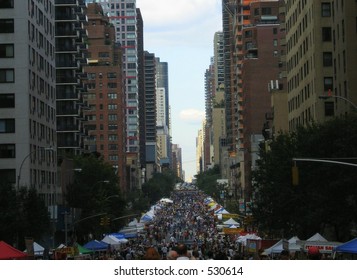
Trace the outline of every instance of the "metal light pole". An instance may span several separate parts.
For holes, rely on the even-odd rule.
[[[19,170],[19,172],[17,178],[17,190],[19,190],[20,186],[21,173],[23,165],[26,159],[30,157],[33,154],[37,152],[37,149],[34,150],[25,156],[21,163]],[[45,150],[46,151],[53,151],[55,150],[51,147],[42,147],[41,149]]]
[[[341,96],[333,95],[319,95],[318,97],[319,99],[323,99],[336,98],[341,99],[349,103],[353,106],[356,111],[357,109],[357,105],[356,105],[351,101],[348,99]]]

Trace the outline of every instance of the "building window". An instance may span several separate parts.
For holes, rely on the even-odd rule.
[[[16,170],[14,169],[0,169],[0,177],[2,182],[16,183]]]
[[[118,135],[114,134],[111,134],[108,136],[108,140],[111,141],[117,141],[118,139]]]
[[[331,17],[331,3],[326,2],[322,2],[324,3],[321,3],[321,16],[324,17]]]
[[[0,83],[13,83],[14,81],[14,69],[0,69]]]
[[[117,73],[115,72],[108,72],[107,75],[108,80],[109,79],[113,79],[117,78]]]
[[[0,158],[15,158],[15,144],[0,144]]]
[[[332,34],[331,29],[330,27],[322,27],[322,41],[325,42],[331,42],[332,38]]]
[[[14,56],[14,45],[12,44],[0,44],[0,58],[13,58]]]
[[[252,31],[253,30],[248,30],[244,32],[245,39],[246,38],[251,38],[253,34]]]
[[[14,94],[0,94],[0,108],[14,108],[15,106],[15,98]]]
[[[324,77],[324,90],[325,92],[331,90],[332,92],[333,88],[333,78],[331,77]]]
[[[117,88],[117,83],[108,83],[107,86],[109,88]]]
[[[0,19],[0,33],[14,33],[14,20],[12,19]]]
[[[116,121],[117,119],[117,115],[115,114],[109,114],[108,116],[108,120],[111,121]]]
[[[325,67],[329,67],[333,65],[332,52],[324,52],[323,55],[323,66]]]
[[[108,58],[109,57],[109,53],[107,52],[99,52],[98,56],[100,57],[98,58]]]
[[[262,9],[262,13],[260,14],[265,15],[271,15],[272,14],[272,10],[271,7],[263,7]]]
[[[118,129],[118,125],[114,124],[109,124],[108,126],[108,130],[117,130]]]
[[[117,94],[115,93],[108,93],[108,99],[117,99]]]
[[[117,108],[117,104],[108,104],[108,110],[116,110]]]
[[[135,31],[135,26],[131,25],[127,26],[127,31]]]
[[[0,9],[10,8],[14,8],[14,0],[1,0],[0,3]]]
[[[116,144],[109,144],[108,146],[108,150],[114,151],[118,150],[118,145]]]
[[[325,116],[334,116],[334,102],[328,101],[330,102],[325,102]]]
[[[15,119],[0,119],[0,133],[14,133],[15,131]]]

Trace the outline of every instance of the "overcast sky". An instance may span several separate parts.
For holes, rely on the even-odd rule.
[[[213,55],[213,41],[214,33],[222,30],[221,0],[136,0],[137,8],[140,8],[144,23],[144,49],[154,54],[163,62],[168,62],[169,76],[169,101],[171,108],[172,142],[179,145],[182,149],[183,159],[183,168],[186,174],[186,181],[196,174],[196,138],[201,127],[204,116],[205,99],[204,94],[204,74],[210,63],[210,59]]]

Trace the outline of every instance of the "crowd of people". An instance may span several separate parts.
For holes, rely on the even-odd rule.
[[[173,193],[171,199],[173,203],[166,203],[156,206],[155,211],[155,215],[152,220],[146,224],[145,229],[138,234],[137,238],[129,239],[128,243],[124,244],[119,248],[115,250],[111,250],[111,256],[116,259],[131,260],[147,259],[176,260],[186,259],[193,260],[218,259],[240,259],[244,256],[239,255],[239,244],[229,236],[220,234],[216,226],[215,216],[207,210],[207,206],[204,203],[205,196],[202,192],[193,190],[180,190]]]
[[[181,190],[173,192],[170,202],[158,204],[154,208],[155,215],[151,221],[146,224],[144,229],[134,238],[129,239],[127,243],[123,244],[118,248],[111,247],[103,254],[98,254],[96,258],[105,259],[132,260],[209,260],[270,259],[267,255],[255,253],[253,254],[243,250],[242,245],[236,239],[234,235],[226,235],[222,234],[216,225],[216,216],[209,210],[204,202],[206,195],[200,191],[194,190]],[[318,251],[309,250],[307,258],[312,259],[319,259],[321,256]],[[292,258],[288,251],[283,250],[280,255],[275,258],[283,260]]]

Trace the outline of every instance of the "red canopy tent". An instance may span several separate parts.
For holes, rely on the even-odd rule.
[[[27,254],[18,250],[10,245],[3,241],[0,241],[0,260],[4,260],[19,259],[23,259],[27,258]]]

